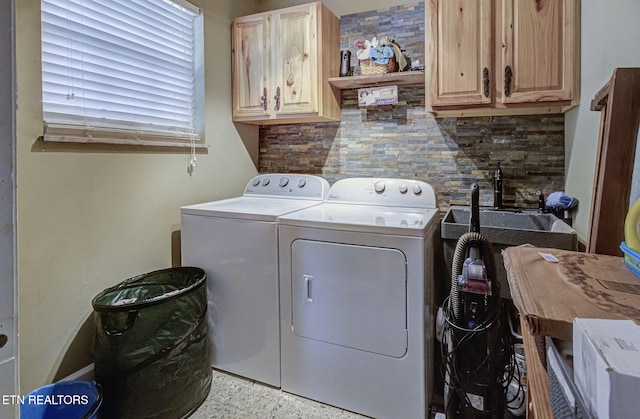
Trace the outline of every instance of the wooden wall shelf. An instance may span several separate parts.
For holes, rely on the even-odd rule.
[[[407,71],[405,72],[398,72],[382,74],[342,77],[335,77],[327,79],[332,86],[341,89],[353,89],[367,87],[393,85],[425,85],[425,71]]]

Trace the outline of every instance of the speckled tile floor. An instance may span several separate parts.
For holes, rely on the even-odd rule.
[[[367,417],[287,393],[281,390],[219,371],[213,369],[213,379],[210,393],[207,398],[191,417],[191,419],[265,419],[269,418],[276,419],[366,419]]]

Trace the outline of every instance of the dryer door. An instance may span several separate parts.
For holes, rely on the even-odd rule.
[[[292,317],[294,333],[301,337],[398,358],[404,356],[407,350],[407,284],[406,257],[401,251],[394,249],[323,242],[298,239],[292,243]]]

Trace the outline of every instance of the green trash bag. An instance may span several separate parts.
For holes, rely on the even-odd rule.
[[[95,361],[95,379],[103,387],[103,402],[99,414],[105,418],[177,418],[189,416],[207,397],[211,384],[212,372],[209,359],[206,313],[207,305],[206,274],[202,269],[193,267],[181,267],[156,271],[131,278],[98,294],[92,301],[94,310],[95,336],[93,348]]]

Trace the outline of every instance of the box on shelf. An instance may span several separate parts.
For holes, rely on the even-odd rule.
[[[507,247],[502,253],[513,302],[533,335],[540,335],[570,341],[573,335],[573,322],[575,318],[593,318],[619,320],[633,320],[640,324],[640,279],[628,269],[623,258],[614,256],[545,248]],[[549,253],[558,259],[557,264],[544,259],[540,253]]]
[[[636,417],[640,411],[640,398],[637,393],[640,386],[640,328],[633,320],[615,320],[575,318],[573,328],[574,380],[590,414],[600,419],[613,418],[627,418]]]

